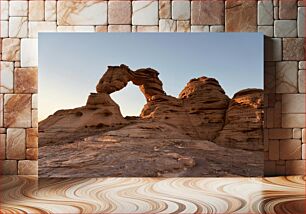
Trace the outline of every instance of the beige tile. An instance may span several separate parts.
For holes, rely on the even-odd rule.
[[[135,25],[158,25],[158,13],[159,15],[158,6],[158,1],[145,1],[141,0],[139,1],[133,1],[132,4],[132,24]]]
[[[169,19],[160,19],[159,22],[159,32],[176,32],[177,28],[177,22],[175,20]]]
[[[49,0],[47,1],[45,1],[45,20],[48,21],[56,21],[56,7],[57,1]]]
[[[9,17],[9,2],[5,0],[2,1],[2,0],[0,2],[0,20],[3,21],[7,21]]]
[[[36,0],[34,1],[29,1],[29,20],[32,21],[43,21],[45,17],[44,10],[45,12],[45,3],[44,1]]]
[[[9,36],[8,25],[9,22],[7,21],[0,21],[0,36],[1,38],[5,38]]]
[[[21,67],[37,67],[38,65],[38,40],[36,39],[30,39],[26,38],[28,39],[21,39]]]
[[[22,1],[9,1],[9,16],[27,16],[28,14],[28,1],[24,1],[20,0]]]
[[[58,32],[95,32],[95,30],[94,26],[58,26],[57,29]]]
[[[1,61],[0,64],[0,69],[1,71],[0,76],[1,80],[0,87],[0,93],[12,93],[13,91],[13,79],[14,73],[13,75],[14,69],[14,64],[13,62],[9,62]]]
[[[28,21],[27,17],[10,17],[9,20],[9,37],[11,37],[24,38],[28,36]]]
[[[274,36],[277,37],[297,37],[297,24],[296,20],[275,20],[274,23]]]
[[[56,22],[37,21],[30,21],[29,24],[29,37],[36,38],[38,37],[38,33],[41,32],[56,32],[57,30]]]
[[[18,175],[37,175],[38,173],[38,161],[36,160],[21,160],[23,161],[18,161]]]
[[[306,113],[305,110],[305,94],[284,94],[282,98],[282,113]]]
[[[159,31],[159,27],[157,26],[137,26],[137,32],[157,32]]]
[[[191,32],[209,32],[209,26],[207,25],[192,25],[191,28]]]
[[[273,26],[258,26],[258,32],[262,32],[265,36],[269,37],[273,37],[274,30]]]
[[[298,78],[297,80],[298,74],[298,67],[297,62],[291,61],[287,61],[289,62],[277,62],[276,65],[276,92],[279,93],[297,93],[298,89],[297,90],[297,86]]]
[[[306,115],[304,114],[283,114],[282,117],[282,127],[285,128],[305,128],[305,121]]]
[[[32,97],[32,109],[38,109],[38,95],[37,94],[33,94]]]
[[[80,1],[73,1],[59,0],[57,3],[57,25],[67,26],[80,25],[80,26],[85,25],[107,25],[107,1],[98,1],[94,0]]]
[[[298,11],[297,25],[298,31],[298,37],[305,37],[305,7],[300,7],[299,6]]]
[[[257,21],[258,25],[273,25],[273,4],[272,0],[261,0],[263,1],[258,1],[258,10]]]
[[[214,26],[210,26],[210,32],[224,32],[224,30],[225,30],[223,25],[212,25]]]
[[[299,70],[298,75],[298,89],[299,93],[305,93],[305,83],[306,85],[305,80],[306,76],[305,75],[305,70]]]
[[[185,20],[189,20],[190,18],[190,1],[185,1],[175,0],[173,1],[172,2],[172,19],[177,20],[181,20],[179,21]]]
[[[0,94],[0,127],[3,127],[3,114],[4,110],[3,105],[3,94]]]
[[[293,131],[293,138],[296,139],[301,139],[302,137],[302,129],[300,128],[294,128]]]

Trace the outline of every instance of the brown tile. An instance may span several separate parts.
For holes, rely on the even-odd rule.
[[[225,31],[228,32],[256,32],[257,30],[257,1],[255,0],[228,0],[226,1],[225,12]]]
[[[17,175],[17,161],[15,160],[0,160],[0,175]]]
[[[297,1],[295,0],[279,0],[279,19],[296,19],[297,17]]]
[[[264,69],[264,85],[265,93],[275,93],[275,74],[276,66],[274,62],[265,62]]]
[[[96,26],[96,27],[95,31],[98,32],[107,32],[108,28],[106,25],[102,26],[104,25],[100,26]]]
[[[5,152],[6,144],[5,146],[6,142],[6,134],[0,134],[0,159],[3,160],[5,159],[5,155],[6,151]]]
[[[28,128],[30,129],[26,129],[26,147],[29,148],[38,148],[38,129],[36,128]]]
[[[8,130],[7,128],[7,132],[6,151],[6,158],[9,159],[25,159],[25,142],[26,138],[25,129],[13,128],[9,128]]]
[[[269,139],[291,139],[293,134],[293,133],[292,129],[284,129],[279,128],[275,129],[269,129]]]
[[[276,174],[274,175],[278,176],[282,176],[286,175],[286,169],[285,165],[276,165],[276,173],[275,171]]]
[[[213,25],[224,24],[224,1],[216,0],[208,0],[210,1],[204,0],[193,0],[191,3],[191,24],[194,25]]]
[[[38,148],[30,148],[26,150],[26,159],[29,160],[37,160],[38,158]]]
[[[286,161],[286,175],[305,175],[305,168],[306,170],[305,165],[306,161],[304,160],[293,160],[291,161]]]
[[[283,60],[293,60],[300,61],[304,60],[305,47],[304,38],[284,38],[283,41]]]
[[[264,175],[267,176],[274,176],[276,173],[276,161],[265,161],[264,164]]]
[[[18,161],[18,175],[37,175],[38,173],[38,161],[36,160],[21,160],[23,161]]]
[[[269,140],[269,160],[279,160],[279,140]]]
[[[8,61],[16,61],[20,60],[20,39],[14,38],[6,38],[2,40],[2,46],[3,50],[2,55],[2,59]]]
[[[291,139],[293,140],[280,140],[280,159],[283,160],[298,160],[302,158],[301,155],[301,140],[297,140]]]
[[[5,94],[4,99],[4,125],[5,127],[9,127],[26,128],[31,127],[31,94]]]
[[[108,23],[111,24],[131,24],[131,1],[110,1],[108,4]]]
[[[15,93],[37,93],[37,79],[38,77],[37,68],[16,68],[14,78],[15,76]]]
[[[163,1],[159,1],[159,18],[162,19],[170,19],[171,17],[171,1],[161,0]]]

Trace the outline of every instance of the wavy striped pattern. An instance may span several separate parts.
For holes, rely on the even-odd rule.
[[[1,180],[1,212],[6,213],[124,213],[246,213],[267,213],[271,214],[276,213],[292,213],[296,214],[305,212],[305,177],[299,176],[267,178],[95,178],[73,179],[39,179],[29,176],[3,176]]]

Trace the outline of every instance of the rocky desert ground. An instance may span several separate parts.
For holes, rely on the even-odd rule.
[[[231,98],[227,96],[217,80],[209,77],[201,77],[190,80],[177,98],[166,94],[163,89],[163,84],[158,77],[159,73],[151,68],[144,68],[133,71],[126,65],[109,66],[96,87],[96,93],[91,93],[85,106],[67,110],[60,110],[39,123],[39,177],[99,177],[103,176],[138,177],[170,177],[180,176],[184,177],[247,176],[263,176],[263,89],[245,89],[238,92]],[[123,117],[117,104],[111,99],[110,94],[124,88],[129,82],[137,85],[145,97],[147,101],[139,117]]]

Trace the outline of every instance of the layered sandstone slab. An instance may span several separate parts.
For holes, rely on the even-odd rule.
[[[222,130],[214,141],[218,144],[229,147],[236,148],[251,150],[262,150],[263,148],[263,90],[259,89],[246,89],[236,93],[229,103],[229,107],[227,111],[225,120],[225,124]]]
[[[182,132],[197,139],[213,140],[217,135],[223,126],[225,113],[228,106],[229,99],[222,88],[219,84],[218,81],[212,78],[202,77],[190,81],[180,94],[178,98],[164,95],[162,96],[153,96],[151,101],[146,104],[142,111],[141,116],[143,118],[150,118],[174,125],[181,128]]]

